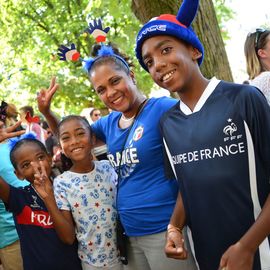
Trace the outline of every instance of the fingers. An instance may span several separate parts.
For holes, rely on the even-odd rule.
[[[25,133],[25,130],[20,130],[22,131],[10,132],[6,135],[7,140],[9,138],[17,137],[20,136]]]
[[[31,166],[33,167],[35,174],[35,178],[40,178],[41,176],[41,172],[39,168],[39,167],[36,162],[31,162]]]
[[[56,84],[49,90],[48,94],[50,101],[51,99],[59,87],[59,84]]]
[[[4,123],[2,122],[0,122],[0,129],[4,129],[3,132],[1,131],[2,132],[1,135],[4,136],[4,139],[10,138],[14,137],[19,136],[25,133],[25,130],[18,131],[12,132],[13,131],[18,127],[20,126],[21,122],[22,121],[18,121],[17,123],[5,129],[4,128]]]
[[[13,125],[7,128],[6,129],[7,132],[11,132],[15,130],[16,128],[20,126],[21,122],[22,121],[19,121],[17,122]]]
[[[56,78],[54,75],[51,80],[49,90],[53,88],[56,82]]]
[[[167,256],[167,257],[171,258],[180,259],[186,259],[187,257],[187,252],[184,247],[184,239],[182,238],[182,234],[179,232],[169,232],[167,236],[167,241],[165,247],[165,252]]]
[[[47,174],[43,161],[40,161],[41,173],[44,178],[48,178]]]
[[[219,269],[222,270],[227,270],[227,263],[228,259],[226,255],[225,254],[221,257]]]

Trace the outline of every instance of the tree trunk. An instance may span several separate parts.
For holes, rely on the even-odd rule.
[[[193,23],[194,30],[203,44],[205,51],[204,60],[201,69],[204,76],[208,78],[215,76],[219,79],[230,81],[234,81],[232,75],[224,45],[218,24],[212,0],[200,0],[199,9],[196,17]],[[131,8],[136,17],[143,23],[156,16],[167,13],[176,15],[182,1],[170,0],[132,0]]]

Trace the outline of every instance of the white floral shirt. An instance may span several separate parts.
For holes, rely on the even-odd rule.
[[[67,210],[71,212],[76,225],[76,235],[79,244],[78,253],[82,263],[83,269],[87,269],[90,265],[97,267],[109,267],[119,263],[119,259],[117,254],[116,239],[116,210],[114,204],[116,193],[115,185],[117,180],[117,175],[107,160],[103,161],[95,161],[95,166],[92,172],[83,174],[67,171],[54,179],[54,188],[55,196],[59,209],[63,210]]]
[[[261,90],[261,91],[265,96],[267,100],[269,105],[270,105],[270,71],[265,71],[258,75],[257,77],[250,81],[250,84],[254,86],[255,86]]]

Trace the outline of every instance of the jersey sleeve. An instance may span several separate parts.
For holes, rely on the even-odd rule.
[[[17,214],[19,214],[22,210],[24,206],[24,200],[25,202],[24,196],[24,192],[22,189],[14,187],[10,185],[10,191],[9,196],[8,203],[5,204],[7,211],[8,211],[16,215]]]
[[[270,108],[264,95],[255,87],[247,86],[245,97],[240,101],[239,99],[239,109],[242,114],[245,121],[250,131],[254,146],[255,150],[258,154],[258,156],[262,161],[263,164],[265,164],[265,168],[269,176],[270,172],[270,138]]]
[[[98,120],[92,124],[91,123],[91,128],[94,133],[97,137],[97,138],[101,140],[105,143],[106,143],[106,139],[105,130],[106,124],[108,117],[106,116],[104,117],[103,117]]]
[[[62,177],[57,177],[54,181],[53,185],[54,189],[54,194],[57,205],[60,210],[64,210],[71,211],[71,208],[67,198],[68,198],[67,190],[67,186],[68,184],[60,178]],[[60,176],[62,176],[61,174]]]

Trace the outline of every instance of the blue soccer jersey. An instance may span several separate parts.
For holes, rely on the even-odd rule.
[[[196,259],[201,270],[217,270],[222,255],[228,247],[237,242],[252,225],[258,216],[269,194],[270,188],[269,180],[270,158],[270,110],[265,98],[259,90],[253,87],[245,85],[240,85],[212,80],[199,101],[201,107],[190,114],[184,113],[182,108],[186,108],[181,101],[177,104],[163,116],[160,122],[166,150],[174,172],[178,178],[186,212],[188,226],[190,227],[192,234],[191,242],[194,246]],[[261,245],[255,257],[253,270],[270,269],[270,260],[269,237]]]
[[[112,166],[118,171],[120,161],[122,156],[121,168],[120,171],[121,175],[120,186],[118,193],[118,198],[117,209],[126,232],[130,236],[137,236],[153,234],[166,230],[166,227],[169,222],[175,203],[178,191],[178,185],[176,179],[167,179],[165,175],[163,162],[164,158],[162,150],[162,139],[159,128],[159,122],[161,115],[174,105],[177,101],[173,99],[164,97],[165,98],[153,98],[149,99],[139,116],[135,121],[127,139],[128,129],[120,129],[118,123],[121,116],[120,112],[113,112],[97,121],[92,126],[95,133],[107,143],[108,151],[108,158]]]
[[[21,188],[17,188],[10,186],[10,194],[7,206],[9,211],[13,213],[15,224],[20,240],[23,262],[24,270],[81,270],[81,263],[78,257],[77,250],[77,242],[71,245],[67,245],[61,242],[57,235],[53,225],[53,222],[44,203],[35,191],[31,185]]]

